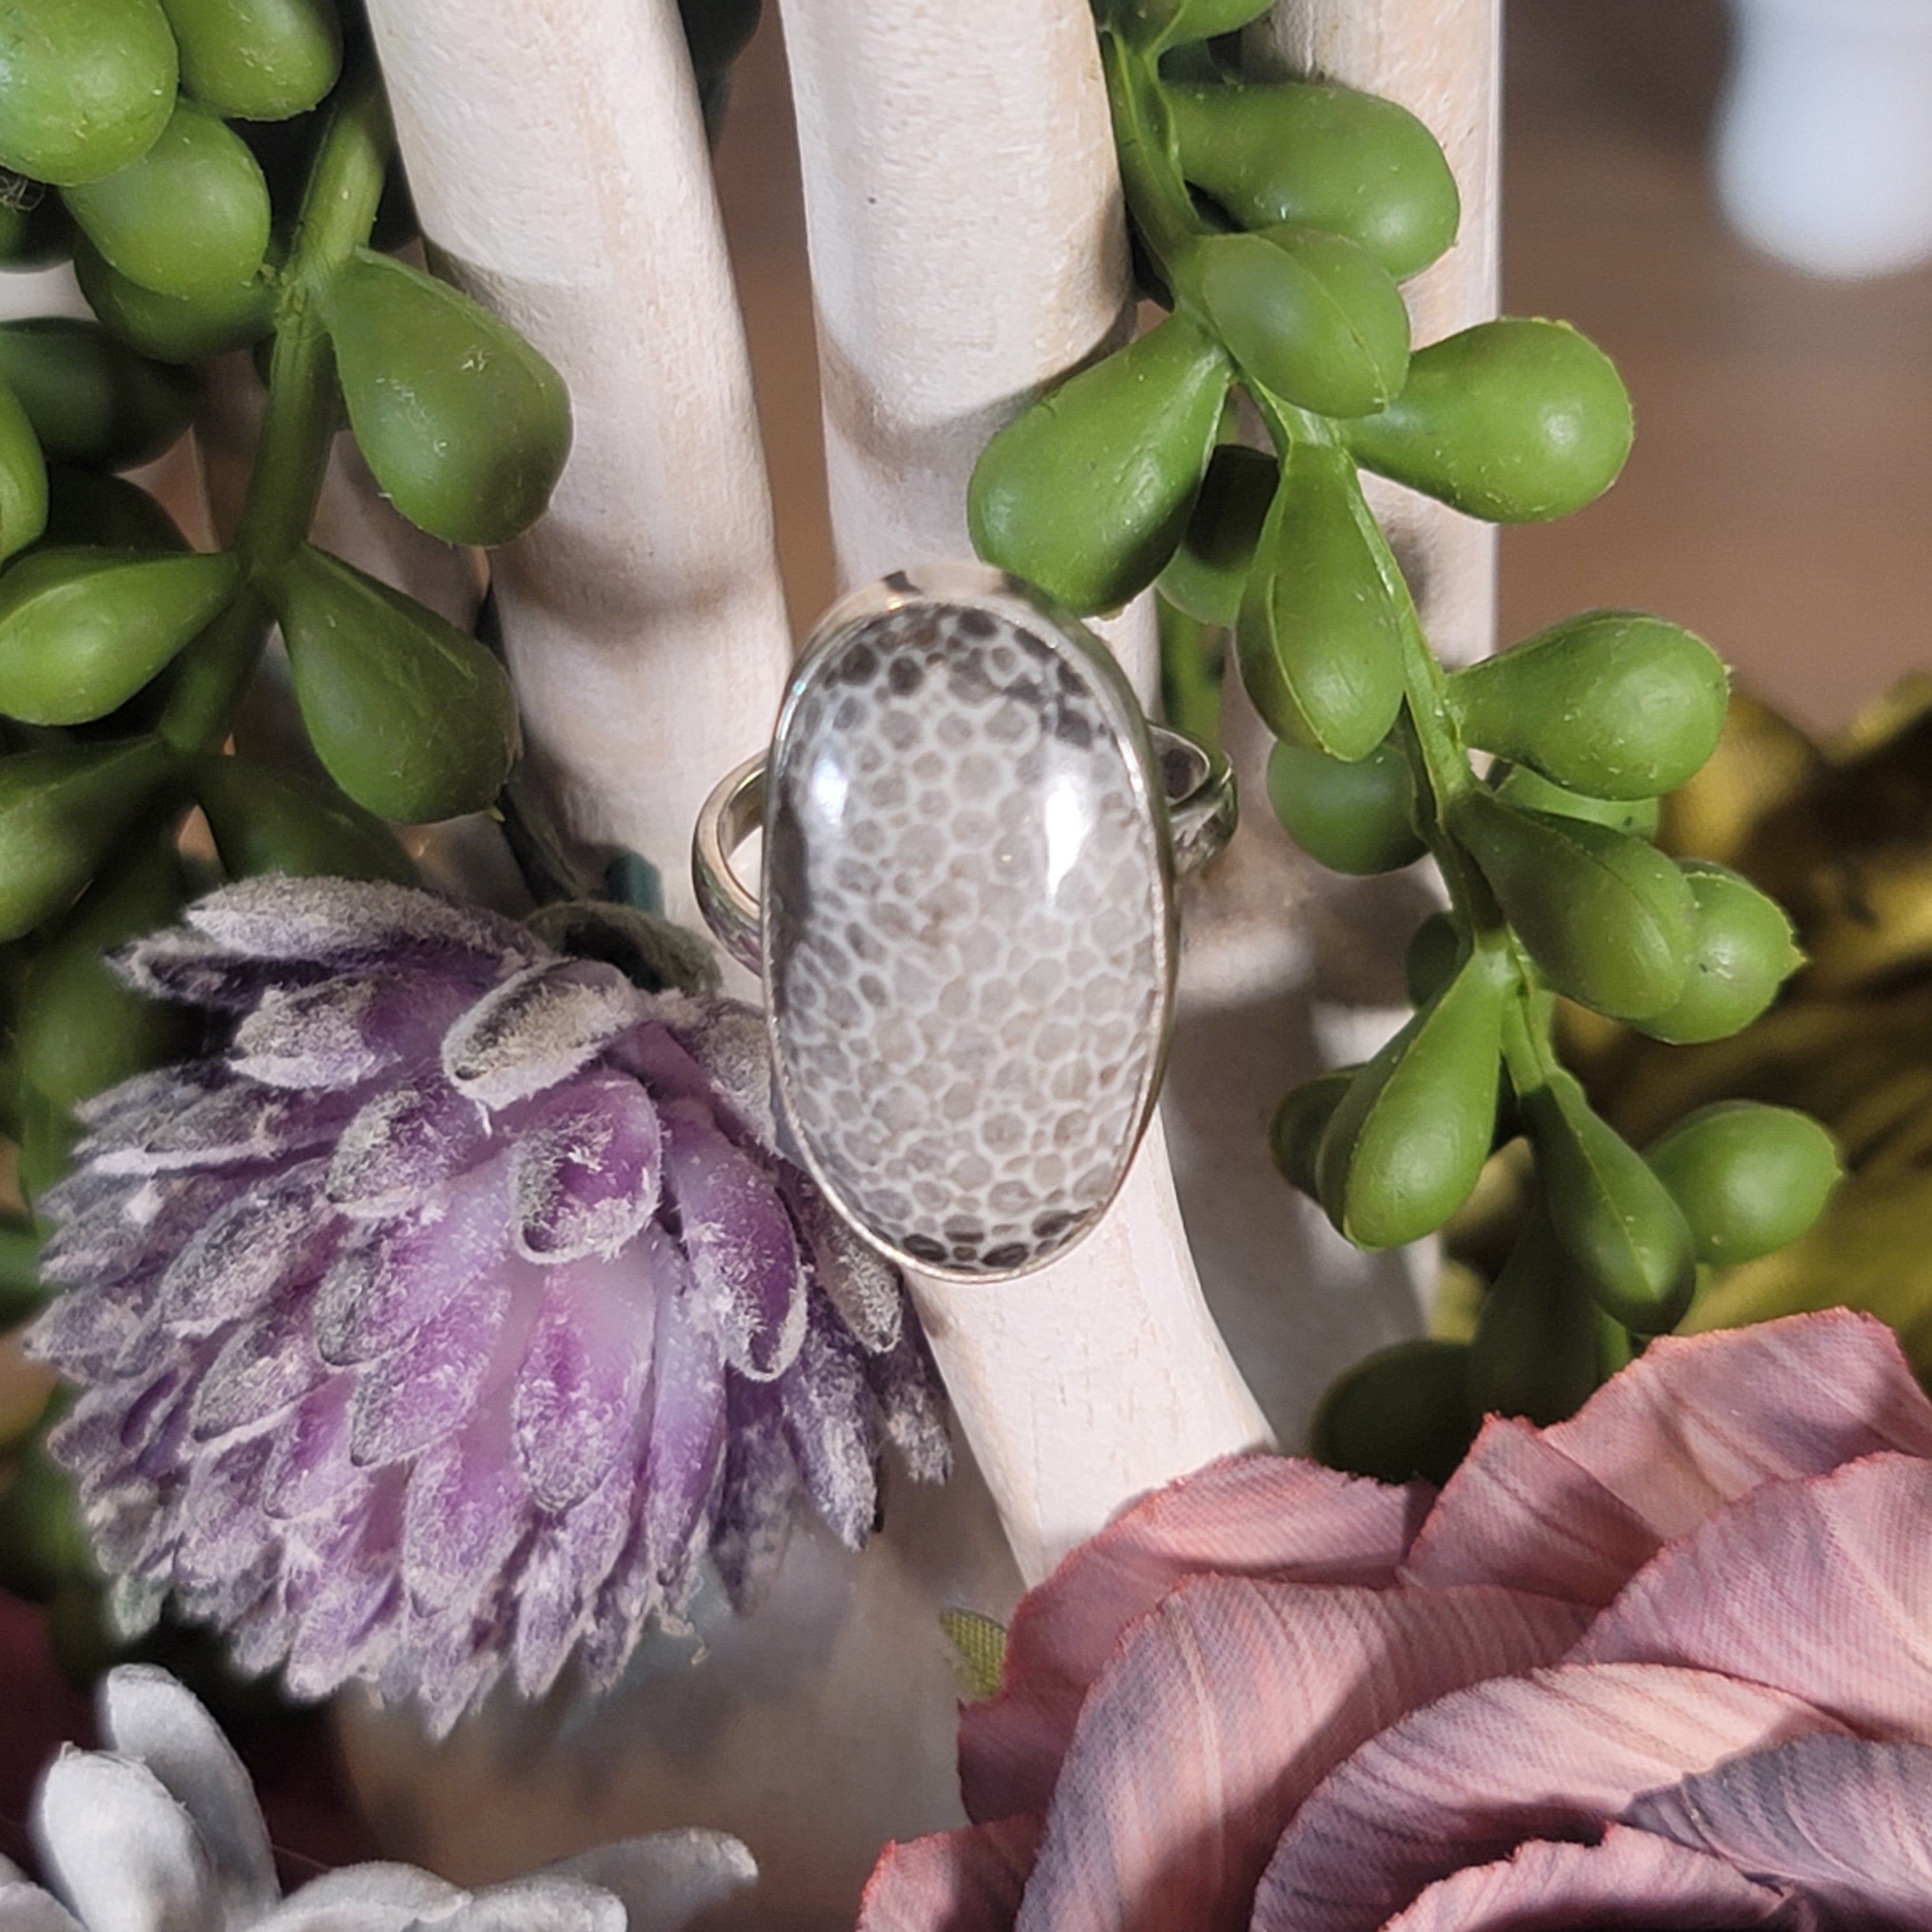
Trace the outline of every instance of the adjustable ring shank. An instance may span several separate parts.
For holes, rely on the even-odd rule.
[[[700,908],[710,927],[730,957],[756,975],[763,970],[761,920],[759,900],[740,880],[731,862],[735,853],[762,824],[765,807],[766,756],[761,753],[735,768],[710,795],[694,827],[692,856],[694,885]],[[1238,801],[1226,755],[1159,725],[1149,725],[1149,734],[1166,794],[1174,870],[1178,875],[1198,870],[1224,848],[1235,826]]]

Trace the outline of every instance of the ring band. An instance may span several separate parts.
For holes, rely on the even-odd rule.
[[[734,769],[710,794],[698,820],[693,843],[693,878],[700,908],[712,932],[730,956],[755,974],[763,974],[761,914],[758,897],[738,878],[732,856],[764,824],[768,753],[760,752]],[[1164,783],[1175,872],[1182,877],[1200,868],[1226,847],[1237,820],[1237,796],[1227,758],[1182,734],[1150,723],[1147,729]]]
[[[1173,881],[1222,849],[1234,826],[1236,796],[1226,760],[1177,734],[1149,726],[1106,646],[1030,587],[987,566],[949,565],[896,574],[841,601],[814,631],[796,667],[769,752],[730,772],[707,799],[693,835],[693,878],[700,909],[726,951],[764,979],[776,1086],[797,1152],[834,1206],[870,1244],[904,1266],[959,1282],[1005,1280],[1044,1265],[1093,1227],[1124,1178],[1156,1096],[1172,1010],[1178,927]],[[756,829],[765,836],[761,897],[738,878],[732,856]]]

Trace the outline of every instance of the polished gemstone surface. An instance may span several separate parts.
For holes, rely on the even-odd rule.
[[[766,973],[782,1096],[802,1152],[847,1212],[886,1248],[937,1270],[970,1276],[1022,1270],[1048,1258],[1089,1228],[1119,1185],[1150,1103],[1171,989],[1170,902],[1156,820],[1146,800],[1131,697],[1090,640],[1078,642],[1011,597],[971,604],[917,597],[842,626],[802,668],[772,754],[764,873]]]

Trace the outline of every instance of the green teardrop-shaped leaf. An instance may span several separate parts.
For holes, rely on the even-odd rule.
[[[1376,1250],[1413,1240],[1434,1231],[1468,1198],[1490,1151],[1496,1123],[1502,1018],[1512,984],[1504,966],[1486,952],[1473,954],[1444,989],[1372,1058],[1353,1081],[1323,1133],[1316,1160],[1318,1198],[1339,1231],[1358,1246]]]
[[[1438,1484],[1447,1482],[1468,1448],[1479,1421],[1467,1394],[1468,1344],[1432,1337],[1416,1337],[1380,1349],[1345,1371],[1323,1395],[1310,1425],[1310,1453],[1330,1467],[1386,1482],[1406,1482],[1418,1477]]]
[[[0,561],[35,542],[44,530],[48,510],[47,478],[45,461],[26,412],[10,387],[0,380]]]
[[[1693,956],[1695,908],[1689,885],[1675,864],[1644,842],[1589,821],[1516,808],[1478,788],[1450,808],[1448,828],[1476,860],[1516,935],[1558,991],[1610,1017],[1636,1020],[1664,1012],[1682,995]]]
[[[1785,982],[1804,962],[1788,917],[1777,902],[1736,872],[1707,860],[1682,860],[1678,864],[1691,891],[1695,907],[1694,950],[1684,990],[1670,1008],[1636,1023],[1647,1035],[1678,1045],[1722,1040],[1740,1030],[1768,1009]]]
[[[1606,1313],[1640,1334],[1659,1334],[1674,1326],[1688,1308],[1696,1285],[1696,1249],[1688,1223],[1666,1186],[1642,1158],[1592,1109],[1574,1077],[1560,1068],[1550,1073],[1547,1084],[1521,1096],[1548,1216],[1558,1240],[1587,1288]]]
[[[239,583],[240,566],[230,553],[157,555],[85,547],[36,551],[0,575],[0,712],[36,724],[70,724],[105,716],[146,686],[225,607]]]
[[[1646,1151],[1645,1158],[1676,1202],[1693,1231],[1700,1262],[1730,1267],[1772,1253],[1804,1234],[1820,1218],[1844,1176],[1844,1161],[1836,1140],[1818,1120],[1798,1110],[1742,1100],[1718,1102],[1686,1117]]]
[[[104,260],[122,275],[157,293],[187,300],[212,297],[250,278],[262,262],[269,238],[272,210],[266,180],[248,146],[213,113],[184,99],[159,136],[138,159],[100,180],[63,190],[70,214]]]
[[[182,86],[198,100],[226,118],[279,122],[316,106],[334,86],[341,65],[341,34],[335,10],[328,0],[162,0],[179,50]]]
[[[196,766],[192,784],[209,826],[223,868],[232,880],[276,872],[297,877],[339,877],[386,880],[410,885],[419,883],[418,871],[387,825],[332,786],[294,773],[272,769],[235,756],[204,758]]]
[[[49,466],[47,521],[38,548],[43,549],[87,548],[142,552],[184,553],[192,546],[156,498],[127,478],[104,472]]]
[[[1279,741],[1270,750],[1267,770],[1268,794],[1285,830],[1317,862],[1346,874],[1370,875],[1394,870],[1423,856],[1427,847],[1415,829],[1415,796],[1412,775],[1401,746],[1391,737],[1358,760],[1342,761],[1299,745]]]
[[[177,59],[175,40],[158,0],[0,0],[0,167],[62,187],[100,178],[136,159],[160,136],[176,103]]]
[[[1103,0],[1094,10],[1101,22],[1131,44],[1149,50],[1202,40],[1237,31],[1264,13],[1270,0]]]
[[[67,908],[80,895],[137,811],[169,774],[170,756],[156,740],[145,739],[103,746],[75,746],[18,753],[0,759],[0,942],[17,938]]]
[[[1232,371],[1220,347],[1184,316],[1169,316],[1141,338],[1059,385],[990,440],[968,482],[968,517],[973,542],[982,558],[1034,584],[1082,615],[1117,608],[1152,582],[1179,544],[1213,450]]]
[[[201,384],[194,374],[143,358],[107,334],[98,323],[70,317],[45,316],[0,324],[0,373],[23,407],[44,455],[50,461],[98,470],[122,470],[152,460],[170,447],[188,428],[201,397]]]
[[[1317,1161],[1322,1137],[1361,1066],[1351,1066],[1322,1073],[1292,1089],[1277,1107],[1270,1126],[1270,1148],[1276,1166],[1286,1180],[1311,1198],[1318,1198]]]
[[[542,514],[568,456],[572,435],[569,396],[554,368],[500,319],[454,288],[392,257],[360,248],[323,288],[319,309],[333,343],[352,431],[373,474],[400,512],[420,527],[448,542],[493,546],[509,542]]]
[[[142,355],[170,364],[192,362],[249,346],[267,334],[274,325],[273,290],[266,278],[257,274],[220,289],[187,298],[164,294],[142,286],[114,269],[86,238],[76,236],[73,257],[75,276],[97,318],[115,337]]]
[[[1202,624],[1230,628],[1238,620],[1248,574],[1279,478],[1280,464],[1274,454],[1241,445],[1222,443],[1214,451],[1180,545],[1160,572],[1157,584],[1163,597]]]
[[[1430,914],[1417,926],[1405,953],[1405,984],[1412,1004],[1418,1008],[1424,1005],[1448,984],[1463,960],[1463,942],[1453,917],[1445,911]]]
[[[518,737],[514,699],[503,668],[482,644],[424,607],[327,554],[305,544],[290,563],[278,608],[298,705],[316,751],[330,775],[355,802],[386,819],[422,823],[486,807],[496,796],[514,759]]]
[[[1592,343],[1565,324],[1539,320],[1503,317],[1444,338],[1413,354],[1402,393],[1384,410],[1347,422],[1344,431],[1362,465],[1480,518],[1497,522],[1541,520],[1566,514],[1592,501],[1615,481],[1629,452],[1633,428],[1628,397],[1613,365]]]
[[[1603,1379],[1599,1311],[1539,1206],[1494,1282],[1485,1293],[1470,1347],[1468,1388],[1471,1402],[1478,1413],[1519,1416],[1546,1426],[1565,1419],[1580,1407]]]
[[[1341,235],[1290,224],[1259,232],[1214,236],[1202,242],[1186,260],[1178,291],[1204,316],[1247,377],[1286,402],[1333,417],[1358,417],[1382,408],[1402,391],[1408,362],[1409,329],[1407,309],[1392,276],[1373,256]]]
[[[1314,82],[1170,83],[1164,87],[1180,168],[1187,179],[1220,202],[1240,226],[1250,230],[1287,222],[1333,231],[1366,250],[1398,280],[1415,273],[1440,256],[1454,241],[1460,214],[1455,180],[1436,139],[1419,119],[1394,102],[1342,87]]]
[[[196,1028],[194,1017],[183,1008],[148,998],[127,986],[106,963],[105,952],[172,922],[188,895],[186,877],[171,839],[152,830],[116,856],[47,939],[28,971],[22,997],[17,1034],[21,1074],[54,1106],[70,1111],[107,1087],[178,1056],[190,1046]]]
[[[1289,451],[1249,575],[1236,639],[1243,682],[1258,713],[1276,736],[1346,760],[1365,757],[1387,737],[1403,701],[1402,618],[1382,568],[1380,543],[1346,452],[1306,444]]]
[[[1588,796],[1615,800],[1654,797],[1688,781],[1711,756],[1723,731],[1729,698],[1729,676],[1714,651],[1687,630],[1640,613],[1604,610],[1569,620],[1496,656],[1455,673],[1448,682],[1449,698],[1466,741],[1537,770],[1555,783]]]

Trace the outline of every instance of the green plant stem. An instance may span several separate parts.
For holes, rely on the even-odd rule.
[[[320,143],[307,185],[290,256],[280,277],[263,422],[232,547],[245,572],[243,588],[226,610],[196,641],[183,661],[158,728],[162,738],[178,752],[193,756],[218,749],[255,668],[272,621],[274,586],[280,571],[304,538],[314,515],[336,425],[337,398],[332,349],[320,319],[316,298],[328,279],[367,238],[373,225],[393,139],[386,102],[373,71],[349,81]]]

